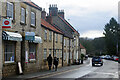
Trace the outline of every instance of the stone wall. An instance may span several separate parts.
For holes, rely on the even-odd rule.
[[[42,61],[41,59],[42,63],[42,69],[48,69],[48,64],[47,60],[43,58],[44,56],[44,49],[47,49],[47,58],[49,55],[49,49],[51,49],[52,51],[51,55],[53,59],[53,30],[52,32],[51,30],[52,34],[52,40],[50,42],[49,39],[49,34],[50,30],[43,27],[42,28],[42,40],[43,38],[42,50],[43,54],[41,55],[42,57]],[[47,30],[47,40],[44,39],[44,36],[45,32],[43,31]]]
[[[0,19],[1,20],[0,23],[0,80],[1,80],[2,76],[2,67],[3,63],[1,62],[3,62],[2,53],[2,25],[1,27],[2,23],[2,19]],[[0,6],[1,4],[0,9],[0,15],[2,15],[2,2],[0,0]]]

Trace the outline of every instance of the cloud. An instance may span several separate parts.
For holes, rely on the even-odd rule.
[[[92,38],[92,39],[98,37],[103,37],[104,35],[103,36],[103,31],[95,30],[90,30],[92,31],[88,31],[81,34],[80,37],[84,37],[85,39],[85,37]]]
[[[40,1],[36,0],[31,0],[33,1],[41,7],[44,8],[46,8],[46,11],[49,12],[48,7],[49,9],[49,4],[57,4],[58,6],[59,11],[60,9],[64,9],[65,13],[65,16],[66,20],[70,19],[70,21],[69,21],[73,26],[77,30],[78,30],[80,34],[85,35],[89,32],[90,33],[92,34],[93,32],[97,34],[95,35],[99,35],[99,31],[102,33],[101,31],[103,31],[104,27],[105,24],[109,22],[110,18],[113,17],[117,19],[118,15],[118,1],[120,0],[38,0]],[[94,34],[93,36],[95,36]]]

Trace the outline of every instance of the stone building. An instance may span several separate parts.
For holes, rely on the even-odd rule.
[[[41,53],[42,47],[41,42],[42,44],[41,35],[41,8],[32,2],[15,2],[12,0],[7,0],[4,2],[0,2],[1,7],[2,5],[2,10],[0,7],[0,12],[2,16],[3,16],[1,21],[0,22],[1,23],[5,17],[5,19],[9,19],[11,20],[12,28],[6,29],[7,28],[2,28],[2,32],[1,32],[0,33],[2,37],[2,43],[0,39],[0,45],[1,44],[3,45],[1,46],[0,47],[2,47],[2,54],[3,54],[1,59],[3,60],[2,63],[3,63],[2,68],[2,76],[4,77],[17,74],[19,71],[18,66],[18,62],[22,63],[21,64],[22,69],[23,73],[35,72],[40,70],[42,67],[40,66],[42,62],[42,57],[39,55],[43,54]],[[0,56],[1,58],[1,54],[0,52]],[[0,28],[0,32],[1,30]],[[1,69],[0,71],[1,73]]]
[[[43,58],[42,56],[43,60],[42,67],[44,69],[48,69],[48,67],[47,63],[48,65],[47,58],[49,55],[50,54],[51,54],[53,59],[55,57],[59,58],[59,66],[62,66],[62,32],[61,32],[54,27],[46,21],[44,20],[46,19],[41,19],[42,31],[42,32],[43,46],[42,44]]]
[[[84,46],[80,43],[80,48],[81,54],[87,55],[86,54],[86,50]]]
[[[80,54],[79,50],[78,46],[79,48],[79,43],[78,45],[79,41],[79,33],[68,23],[69,22],[65,20],[64,11],[65,10],[60,10],[58,11],[57,5],[50,5],[49,8],[49,16],[51,16],[51,19],[49,19],[49,22],[52,24],[56,25],[58,29],[59,28],[64,34],[63,37],[64,42],[63,40],[64,44],[63,55],[64,59],[64,63],[66,66],[66,62],[68,66],[69,65],[73,63],[75,61],[79,59],[79,56],[78,55]]]

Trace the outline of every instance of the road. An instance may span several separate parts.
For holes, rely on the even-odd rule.
[[[78,68],[62,72],[54,74],[53,74],[46,76],[39,77],[38,79],[50,79],[51,77],[51,80],[53,80],[54,78],[54,80],[58,79],[67,80],[65,79],[73,80],[77,79],[76,80],[81,78],[86,80],[88,78],[92,78],[96,80],[97,78],[102,79],[100,78],[105,78],[105,80],[107,80],[107,78],[112,78],[113,79],[118,78],[118,63],[113,61],[105,60],[103,60],[104,62],[103,66],[99,67],[101,66],[92,67],[91,63],[91,59],[90,58],[90,63],[80,67],[81,68]]]

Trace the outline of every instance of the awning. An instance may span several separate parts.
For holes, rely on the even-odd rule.
[[[35,40],[32,42],[37,43],[42,43],[42,41],[41,37],[35,36]]]
[[[3,30],[2,35],[3,40],[7,40],[16,41],[22,41],[22,37],[21,34],[12,32],[4,31]]]

